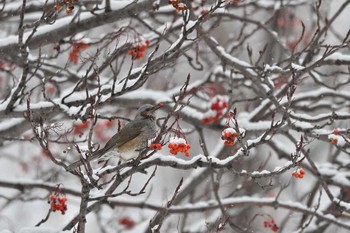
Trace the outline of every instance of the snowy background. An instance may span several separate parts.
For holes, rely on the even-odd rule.
[[[65,232],[284,232],[348,232],[350,228],[350,173],[349,169],[350,141],[350,81],[349,22],[350,1],[270,0],[196,1],[81,1],[59,1],[13,0],[0,3],[0,233]],[[157,113],[158,137],[149,143],[162,143],[162,149],[145,151],[139,164],[131,162],[118,165],[117,160],[111,161],[104,167],[92,160],[92,170],[65,171],[69,164],[106,143],[108,139],[134,117],[138,107],[146,103],[164,105]],[[188,153],[172,151],[168,146],[182,143],[190,146]],[[59,200],[66,198],[66,202],[55,207],[50,199],[52,195]],[[68,211],[60,211],[65,205]]]

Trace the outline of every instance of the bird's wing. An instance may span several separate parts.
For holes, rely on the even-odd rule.
[[[140,133],[142,133],[144,126],[145,128],[145,124],[144,120],[135,120],[127,124],[117,133],[111,137],[104,147],[100,150],[94,153],[99,154],[96,156],[99,156],[110,150],[112,148],[116,146],[117,147],[121,146],[124,144],[140,135]]]
[[[103,148],[95,152],[90,156],[88,157],[88,161],[94,160],[100,157],[104,154],[109,150],[115,146],[120,146],[135,138],[141,133],[143,132],[145,125],[145,124],[144,120],[135,120],[130,123],[126,125],[117,133],[110,139],[109,140]],[[74,169],[83,164],[82,160],[78,160],[68,166],[67,170],[70,171],[74,170]],[[120,136],[123,135],[123,137]]]

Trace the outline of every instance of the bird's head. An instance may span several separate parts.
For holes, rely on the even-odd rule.
[[[136,120],[145,119],[155,120],[155,111],[164,105],[160,103],[160,104],[153,105],[149,104],[142,105],[138,110],[135,117]]]

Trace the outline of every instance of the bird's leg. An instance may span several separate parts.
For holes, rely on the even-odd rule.
[[[132,159],[131,163],[133,167],[137,167],[140,163],[140,159],[142,159],[140,157],[142,156],[138,156],[137,158]]]
[[[133,159],[132,163],[133,167],[137,167],[140,163],[141,159],[145,156],[149,149],[148,148],[144,148],[146,149],[143,149],[135,159]],[[141,170],[138,172],[145,174],[147,174],[147,172],[144,168],[143,170]]]

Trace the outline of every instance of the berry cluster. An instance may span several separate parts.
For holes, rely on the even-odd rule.
[[[337,144],[338,143],[338,139],[336,138],[329,138],[329,142],[333,145]]]
[[[276,89],[280,89],[286,82],[287,84],[287,80],[288,81],[286,76],[282,75],[279,76],[275,79],[273,80],[274,84],[274,86]]]
[[[332,137],[330,134],[329,138],[329,142],[334,145],[338,143],[338,139],[336,137]],[[335,135],[339,135],[339,130],[338,129],[334,129],[333,134]]]
[[[188,9],[186,5],[187,4],[182,3],[181,4],[179,0],[169,0],[169,3],[173,5],[172,6],[178,11],[176,12],[184,11]]]
[[[328,135],[328,139],[330,144],[335,145],[341,146],[348,140],[345,140],[345,139],[340,133],[339,129],[334,129],[332,134],[330,134]]]
[[[73,4],[79,0],[63,0],[63,1],[59,3],[54,6],[55,10],[58,11],[62,8],[63,5],[65,5],[66,11],[67,14],[71,14],[74,9],[74,8]]]
[[[350,142],[348,138],[345,138],[343,134],[341,133],[345,132],[343,130],[341,131],[338,129],[334,129],[332,133],[328,135],[328,139],[330,143],[330,144],[335,145],[342,147],[346,145],[346,144],[350,144]]]
[[[162,149],[162,145],[159,143],[151,143],[149,147],[151,149],[157,150],[161,150]]]
[[[5,71],[10,71],[14,69],[15,67],[15,65],[8,63],[0,63],[0,70]]]
[[[232,0],[232,4],[235,6],[237,6],[238,5],[240,0]]]
[[[49,151],[42,148],[41,151],[41,155],[44,157],[48,158],[49,156]]]
[[[148,46],[149,46],[150,42],[151,41],[147,40],[144,42],[140,42],[133,44],[131,48],[128,53],[132,58],[132,59],[136,60],[141,58],[144,57],[144,53]]]
[[[169,150],[170,148],[170,153],[175,155],[179,152],[181,152],[185,154],[186,156],[190,156],[188,149],[189,150],[191,147],[186,141],[184,138],[173,137],[175,138],[171,138],[169,143],[168,146]]]
[[[129,230],[133,228],[134,228],[135,224],[135,221],[134,221],[128,217],[124,217],[120,219],[119,220],[119,224],[124,226],[125,228],[125,229]]]
[[[68,60],[71,62],[73,62],[75,64],[79,63],[78,62],[81,51],[86,49],[90,47],[85,41],[81,40],[77,41],[79,42],[74,42],[71,49]]]
[[[44,87],[45,93],[46,96],[50,97],[57,93],[57,88],[53,83],[47,82],[49,83],[45,83]]]
[[[193,1],[192,2],[192,9],[196,15],[203,15],[209,11],[206,8],[205,10],[206,0],[195,0]]]
[[[211,102],[211,110],[218,111],[218,112],[221,111],[225,110],[228,106],[227,102],[227,98],[223,96],[217,95],[219,96],[215,96]]]
[[[276,232],[280,229],[279,228],[276,224],[274,220],[273,219],[269,221],[265,220],[267,221],[264,221],[264,227],[267,228],[272,228],[270,229],[274,232]]]
[[[49,198],[48,202],[51,206],[51,210],[54,212],[57,211],[61,211],[61,214],[64,215],[67,210],[67,204],[66,206],[67,198],[65,197],[59,197],[58,195],[52,194],[54,195],[50,195]]]
[[[237,136],[237,134],[233,128],[227,128],[222,131],[222,135],[221,139],[224,140],[224,145],[229,146],[233,146],[236,138]]]
[[[228,102],[227,97],[219,95],[216,95],[210,102],[210,110],[204,114],[204,116],[202,119],[202,123],[206,124],[210,124],[212,122],[217,122],[226,110],[228,106]]]
[[[205,6],[206,2],[206,0],[194,0],[192,3],[192,10],[195,11],[196,11]]]
[[[83,134],[84,130],[90,125],[90,120],[85,120],[87,121],[76,124],[73,125],[73,134],[75,135],[79,135],[79,136]]]
[[[303,168],[298,168],[297,170],[292,172],[292,176],[296,178],[303,178],[305,174],[305,172]]]

